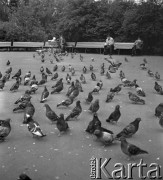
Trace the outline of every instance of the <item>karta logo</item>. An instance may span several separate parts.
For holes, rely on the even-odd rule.
[[[128,163],[126,168],[122,163],[118,163],[114,164],[114,170],[110,172],[109,169],[109,163],[111,160],[111,158],[102,160],[102,158],[96,158],[92,157],[90,160],[90,164],[91,168],[90,177],[92,179],[102,179],[102,175],[103,176],[108,179],[138,179],[158,179],[156,180],[162,179],[162,176],[160,175],[161,171],[161,166],[156,163],[152,163],[148,166],[147,164],[143,162],[143,159],[140,159],[140,161],[137,165],[137,163]],[[133,177],[133,168],[137,168],[138,175],[137,177]],[[144,168],[148,168],[148,171],[146,171],[146,174],[143,173],[144,169]]]

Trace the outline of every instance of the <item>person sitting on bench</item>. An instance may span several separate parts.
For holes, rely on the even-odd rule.
[[[104,46],[104,55],[105,55],[109,54],[110,56],[111,59],[112,57],[111,58],[112,52],[114,48],[114,40],[112,37],[111,38],[109,34],[106,39],[106,42]],[[108,53],[108,51],[109,51],[109,52]]]
[[[138,38],[134,43],[134,45],[132,49],[132,56],[139,54],[140,56],[143,46],[143,42],[138,36]]]

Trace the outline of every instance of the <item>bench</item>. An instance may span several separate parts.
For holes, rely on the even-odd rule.
[[[75,47],[75,42],[67,42],[66,48],[69,48],[67,49],[71,48],[72,53],[74,50],[75,49],[83,49],[85,50],[85,54],[86,53],[88,49],[99,49],[100,55],[103,52],[104,48],[104,43],[106,42],[77,42],[76,46]],[[128,43],[115,42],[114,46],[114,50],[117,50],[118,52],[118,54],[120,54],[120,50],[122,49],[131,50],[134,44],[135,43],[130,43],[126,42]]]
[[[114,45],[114,50],[118,50],[118,54],[120,54],[120,50],[124,49],[129,50],[131,50],[133,48],[134,44],[135,43],[130,43],[126,42],[124,43],[120,42],[116,42]]]

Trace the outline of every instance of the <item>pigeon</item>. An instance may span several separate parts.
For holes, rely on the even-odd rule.
[[[0,70],[0,80],[2,78],[2,74]]]
[[[43,72],[42,75],[42,79],[47,81],[47,74]]]
[[[90,65],[89,69],[91,70],[89,71],[93,71],[94,68],[93,65]]]
[[[44,71],[44,67],[42,65],[40,68],[40,72],[43,73]]]
[[[68,99],[62,101],[62,102],[57,104],[57,107],[63,106],[67,107],[71,105],[73,103],[73,99],[69,98],[66,98]]]
[[[46,117],[53,123],[57,121],[58,117],[57,115],[51,108],[48,104],[44,104],[44,106],[46,109]]]
[[[0,120],[0,141],[4,141],[7,136],[9,135],[11,131],[11,127],[10,123],[11,119],[9,117],[8,119],[2,120]]]
[[[115,109],[106,120],[106,122],[116,122],[116,124],[119,119],[121,115],[120,109],[120,105],[116,105]]]
[[[83,62],[83,57],[80,53],[80,61]]]
[[[144,150],[143,150],[136,146],[127,142],[127,141],[123,136],[121,139],[120,137],[121,145],[121,149],[123,153],[129,156],[129,157],[134,156],[141,154],[148,154],[148,152]]]
[[[10,65],[10,61],[8,60],[6,64],[8,67]]]
[[[71,71],[72,76],[76,75],[75,74],[75,69],[73,67]]]
[[[91,103],[93,99],[92,92],[89,92],[88,95],[87,100],[86,98],[86,103]]]
[[[94,62],[95,61],[94,58],[91,58],[91,61]]]
[[[159,124],[163,129],[163,111],[159,117]]]
[[[48,95],[49,97],[49,92],[46,86],[44,86],[44,89],[42,93],[40,103],[43,103],[46,99],[47,101]]]
[[[31,86],[34,84],[38,84],[38,80],[37,82],[36,78],[34,74],[31,80],[30,85]]]
[[[148,63],[145,57],[143,60],[143,61],[146,65]]]
[[[130,88],[135,86],[137,81],[135,78],[133,81],[130,81],[127,83],[128,82],[124,83],[124,87],[130,87]]]
[[[6,73],[2,78],[2,80],[8,81],[10,77],[10,73]]]
[[[63,84],[62,80],[63,82],[63,78],[60,78],[56,83],[56,84],[51,87],[54,88],[60,85],[61,84]]]
[[[41,79],[38,83],[38,85],[42,85],[46,83],[48,81],[45,79]]]
[[[153,77],[155,75],[153,73],[149,68],[148,72],[147,72],[150,77]]]
[[[29,131],[33,136],[34,137],[45,137],[46,135],[47,134],[43,134],[43,133],[38,122],[33,120],[31,117],[30,117],[27,122],[27,124],[26,122]]]
[[[3,78],[1,81],[0,79],[0,90],[3,90],[4,87],[6,82]]]
[[[71,58],[73,59],[74,58],[74,54],[72,52],[71,54]]]
[[[124,60],[125,62],[129,62],[127,58],[125,56]]]
[[[26,90],[24,94],[17,100],[16,100],[14,104],[17,104],[23,101],[27,101],[25,100],[30,101],[31,97],[30,95],[30,91],[28,90]]]
[[[69,65],[68,69],[69,67],[69,72],[73,71],[72,70],[72,65],[70,63]]]
[[[50,63],[53,64],[54,64],[54,63],[53,59],[50,59]]]
[[[48,75],[52,75],[52,73],[46,66],[46,72]]]
[[[116,68],[114,68],[114,67],[110,65],[108,69],[110,73],[115,73],[116,72]]]
[[[107,94],[107,98],[106,98],[105,102],[107,102],[107,103],[112,101],[115,95],[115,93],[113,92],[111,92]]]
[[[100,89],[101,90],[103,86],[103,83],[101,79],[97,84],[98,87],[99,85]]]
[[[12,67],[11,67],[5,71],[5,73],[10,74],[12,71]]]
[[[98,117],[97,113],[94,113],[93,116],[93,120],[90,121],[85,131],[91,134],[93,134],[96,129],[100,129],[105,132],[107,132],[113,134],[113,132],[107,129],[102,127],[101,124],[101,122]]]
[[[94,81],[96,81],[96,77],[95,73],[92,72],[91,75],[91,79]]]
[[[143,70],[147,70],[147,67],[145,63],[141,63],[140,66],[141,69]]]
[[[105,71],[104,67],[103,69],[102,67],[100,72],[101,76],[104,75]]]
[[[17,78],[21,76],[21,69],[19,69],[17,73],[13,76],[12,75],[12,79]]]
[[[136,119],[124,128],[121,132],[116,135],[116,138],[119,139],[121,137],[129,138],[133,136],[138,130],[139,128],[139,124],[141,120],[141,118],[136,118]]]
[[[121,70],[120,69],[119,76],[121,79],[125,78],[125,73]]]
[[[70,85],[66,94],[66,96],[69,96],[75,89],[74,81],[72,81],[71,85]]]
[[[63,89],[63,82],[60,84],[56,87],[55,87],[51,93],[52,94],[56,93],[60,93]]]
[[[155,74],[155,78],[156,80],[160,80],[160,75],[157,71]]]
[[[146,95],[142,88],[140,87],[138,86],[140,85],[135,84],[136,91],[138,96],[140,96],[145,97]]]
[[[58,77],[58,73],[56,72],[51,79],[52,80],[56,80]]]
[[[84,65],[83,70],[84,75],[87,71],[87,69]]]
[[[99,109],[100,108],[99,103],[99,99],[97,99],[90,105],[89,109],[92,113],[96,113]]]
[[[133,103],[138,104],[138,103],[145,104],[145,100],[141,99],[136,95],[131,92],[128,92],[129,98]]]
[[[100,129],[96,129],[94,132],[94,134],[100,142],[101,142],[105,145],[109,145],[113,143],[114,139],[114,135],[110,133],[103,131],[99,128]]]
[[[80,92],[83,92],[82,86],[78,79],[76,79],[75,83],[75,87],[79,89]]]
[[[30,90],[30,94],[34,93],[35,95],[35,93],[38,89],[38,85],[37,84],[33,84],[30,88],[29,92]]]
[[[79,94],[79,90],[76,86],[75,88],[71,93],[69,96],[69,98],[75,99]]]
[[[65,68],[64,64],[61,69],[62,72],[64,72],[66,68]]]
[[[22,76],[21,78],[20,76],[16,78],[16,82],[17,80],[19,82],[19,86],[20,85],[22,81]]]
[[[53,72],[57,71],[58,67],[57,63],[53,68]]]
[[[100,67],[105,69],[105,64],[103,62]],[[104,59],[105,59],[105,58],[104,57]]]
[[[75,109],[74,107],[70,114],[66,117],[65,121],[70,121],[68,120],[72,119],[76,118],[77,120],[77,117],[81,114],[82,110],[82,108],[80,104],[80,103],[79,99],[76,103]]]
[[[18,90],[19,86],[19,81],[16,81],[12,86],[10,89],[10,91],[14,92]]]
[[[160,116],[163,111],[163,103],[160,103],[155,109],[155,116],[158,117]]]
[[[161,84],[160,86],[156,81],[154,87],[154,88],[156,91],[158,93],[162,95],[163,95],[163,92]]]
[[[81,73],[80,80],[82,84],[86,84],[86,80],[84,75],[82,74]]]
[[[27,105],[30,100],[25,100],[21,101],[18,105],[18,106],[13,109],[13,112],[19,111],[21,111],[19,110],[24,111]]]
[[[100,86],[96,85],[92,91],[92,93],[99,93],[100,89]]]
[[[111,92],[117,93],[117,94],[121,91],[122,87],[121,89],[122,84],[117,85],[115,88],[111,88],[110,91]]]
[[[70,84],[71,80],[71,76],[67,73],[66,78],[67,84]]]
[[[90,121],[85,131],[91,134],[93,134],[96,128],[97,129],[99,127],[101,127],[101,122],[98,117],[96,112],[95,114],[94,112],[93,116],[93,120]]]
[[[61,113],[58,119],[57,118],[57,123],[56,124],[57,128],[59,131],[59,135],[57,136],[60,136],[62,132],[66,132],[69,128],[68,124],[64,119],[64,114]]]
[[[35,112],[35,108],[31,102],[29,100],[24,111],[24,119],[23,124],[27,124],[29,118],[32,118]]]
[[[24,80],[24,85],[28,85],[30,81],[30,77],[26,77]]]
[[[18,179],[16,180],[32,180],[30,177],[23,173],[24,174],[20,174]]]
[[[111,79],[111,76],[109,72],[107,70],[106,75],[106,77],[107,79]]]
[[[27,77],[29,77],[30,79],[31,75],[31,71],[29,71],[25,74],[24,79]]]

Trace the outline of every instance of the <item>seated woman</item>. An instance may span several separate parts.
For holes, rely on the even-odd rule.
[[[139,54],[141,54],[141,53],[143,46],[143,42],[138,36],[138,38],[134,43],[134,45],[132,49],[132,56]]]

